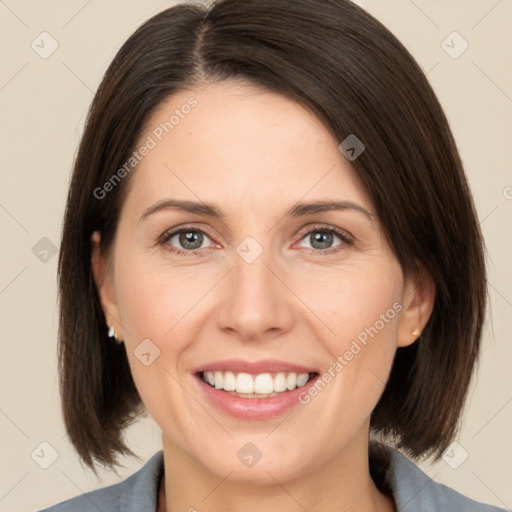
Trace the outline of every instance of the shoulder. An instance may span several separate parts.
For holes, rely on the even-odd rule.
[[[137,512],[141,511],[148,512],[156,510],[159,478],[163,467],[163,451],[159,451],[148,460],[143,467],[126,479],[116,484],[82,494],[40,511],[41,512],[96,512],[100,511],[105,512]]]
[[[447,486],[434,481],[418,467],[406,457],[396,450],[392,450],[391,463],[388,475],[388,480],[392,488],[398,512],[450,512],[457,510],[468,512],[503,512],[503,509],[475,501]]]

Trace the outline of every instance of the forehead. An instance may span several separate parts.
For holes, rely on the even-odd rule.
[[[137,165],[130,193],[137,202],[146,204],[160,198],[167,193],[184,198],[210,200],[232,204],[238,200],[243,205],[255,208],[265,202],[275,204],[276,198],[289,205],[308,195],[307,199],[329,196],[335,199],[357,199],[369,206],[369,201],[363,186],[349,163],[339,151],[337,142],[321,121],[304,107],[283,95],[265,91],[255,86],[228,81],[209,85],[205,88],[179,91],[163,102],[147,120],[136,147],[146,144],[152,147]]]

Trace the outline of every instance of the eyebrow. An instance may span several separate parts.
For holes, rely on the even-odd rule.
[[[145,210],[139,220],[139,222],[145,219],[151,215],[162,210],[177,209],[191,213],[210,217],[223,220],[225,217],[221,209],[212,203],[198,202],[183,200],[166,199],[166,200],[159,201]],[[285,212],[284,216],[293,217],[300,217],[327,211],[342,211],[351,210],[361,213],[372,222],[374,215],[361,206],[351,201],[314,201],[316,202],[297,203]]]

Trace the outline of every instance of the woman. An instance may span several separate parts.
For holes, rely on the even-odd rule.
[[[92,104],[76,160],[68,198],[59,263],[61,391],[67,432],[81,459],[94,470],[97,463],[113,468],[118,454],[133,454],[120,437],[123,430],[147,410],[162,429],[163,450],[127,480],[52,507],[53,511],[223,510],[492,511],[498,508],[476,502],[431,480],[398,450],[415,460],[425,455],[438,459],[453,441],[478,353],[485,310],[486,282],[482,238],[462,165],[446,118],[418,64],[388,30],[361,9],[346,0],[220,0],[209,8],[188,3],[166,10],[146,22],[125,43],[107,71]]]

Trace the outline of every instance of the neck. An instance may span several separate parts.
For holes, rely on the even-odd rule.
[[[361,512],[394,512],[396,508],[392,499],[379,492],[370,476],[368,460],[368,437],[362,437],[320,466],[305,474],[282,482],[270,476],[269,483],[250,483],[237,481],[234,470],[223,476],[217,475],[201,465],[175,444],[163,436],[164,462],[165,471],[159,495],[159,512],[198,511],[206,508],[211,512],[266,512],[278,509],[282,512],[295,512],[300,508],[309,512],[336,512],[354,510]]]

